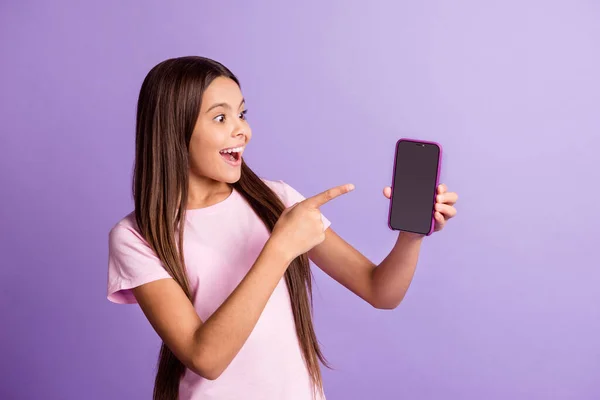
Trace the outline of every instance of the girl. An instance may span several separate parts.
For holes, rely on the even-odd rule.
[[[422,237],[402,232],[391,252],[378,267],[337,235],[319,209],[325,203],[352,190],[352,185],[339,186],[307,199],[283,181],[262,180],[244,163],[243,154],[252,136],[238,79],[220,63],[202,57],[183,57],[164,61],[151,70],[142,84],[137,107],[135,164],[133,182],[135,210],[112,227],[109,238],[108,300],[119,303],[137,303],[162,341],[154,390],[155,400],[192,399],[248,399],[289,400],[324,399],[320,363],[327,365],[316,338],[311,317],[311,277],[309,259],[334,279],[376,308],[393,309],[402,301],[414,274]],[[440,184],[435,209],[436,231],[442,229],[447,220],[455,215],[456,195]],[[389,199],[391,190],[387,186],[383,194]]]

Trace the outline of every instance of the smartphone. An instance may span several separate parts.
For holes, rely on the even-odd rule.
[[[434,212],[435,200],[441,167],[442,155],[442,147],[439,143],[403,138],[396,142],[392,182],[388,224],[390,229],[421,234],[428,236],[432,234],[434,229]]]

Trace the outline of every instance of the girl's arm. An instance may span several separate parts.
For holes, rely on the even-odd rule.
[[[152,326],[163,341],[183,364],[199,375],[211,380],[218,378],[239,351],[249,336],[263,310],[290,262],[277,248],[267,244],[248,273],[224,303],[205,321],[201,321],[193,305],[176,282],[172,279],[162,279],[139,286],[133,289],[134,296]]]
[[[413,278],[419,255],[423,236],[409,233],[401,232],[393,248],[387,257],[377,266],[329,228],[325,234],[325,240],[309,252],[310,259],[327,274],[374,307],[382,309],[392,309],[398,306],[404,297]],[[447,192],[446,185],[439,185],[435,208],[435,231],[442,230],[447,220],[456,215],[456,210],[454,206],[458,198],[457,193]],[[390,187],[383,190],[386,197],[390,198]]]

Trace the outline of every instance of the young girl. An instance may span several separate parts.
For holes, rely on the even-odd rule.
[[[260,179],[245,163],[242,156],[252,136],[246,117],[245,104],[237,78],[220,63],[202,57],[184,57],[164,61],[151,70],[142,84],[137,107],[135,164],[133,181],[134,211],[115,225],[109,236],[108,300],[118,303],[137,303],[163,342],[154,389],[154,400],[191,399],[250,399],[291,400],[324,399],[319,363],[327,364],[316,338],[311,317],[311,277],[309,259],[331,277],[376,308],[394,309],[405,295],[414,273],[422,239],[418,234],[400,233],[393,249],[380,265],[375,265],[335,233],[319,210],[320,206],[352,190],[352,185],[340,186],[306,199],[284,181]],[[456,195],[440,184],[435,209],[436,230],[440,230],[455,213]],[[387,186],[383,194],[389,199],[391,190]]]

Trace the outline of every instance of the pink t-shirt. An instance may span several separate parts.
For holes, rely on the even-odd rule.
[[[312,389],[297,337],[287,286],[283,277],[271,296],[254,329],[238,354],[218,379],[211,381],[203,378],[188,369],[180,383],[180,399],[185,400],[233,399],[262,400],[312,400]],[[231,293],[253,265],[269,236],[267,229],[245,200],[237,191],[233,190],[230,196],[216,205],[200,209],[188,210],[184,236],[184,255],[195,308],[201,319],[205,322]],[[111,231],[109,237],[108,300],[118,303],[136,303],[130,289],[152,281],[170,277],[156,256],[139,233],[132,213],[117,223]],[[279,196],[287,207],[305,198],[283,181],[265,181]],[[331,224],[323,215],[325,229]]]

